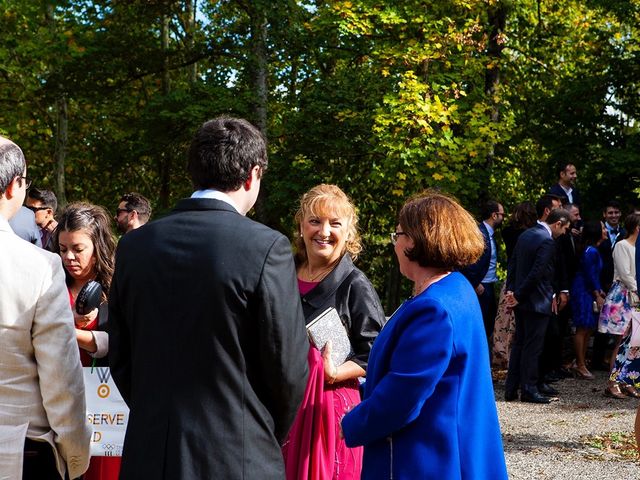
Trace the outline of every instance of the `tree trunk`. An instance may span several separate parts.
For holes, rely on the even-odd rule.
[[[266,45],[267,41],[267,23],[266,16],[261,8],[257,8],[252,17],[252,26],[251,30],[252,40],[253,67],[252,76],[253,87],[255,95],[254,110],[256,125],[266,137],[267,133],[267,64],[268,66]]]
[[[68,136],[68,116],[66,96],[63,92],[62,85],[55,83],[55,89],[58,92],[55,105],[56,116],[55,131],[54,169],[55,179],[55,183],[54,188],[59,208],[63,208],[67,203],[65,188],[65,164]],[[56,25],[54,7],[53,3],[48,3],[45,7],[45,18],[52,36],[55,36],[56,30]],[[52,65],[52,70],[56,69]]]
[[[255,100],[253,105],[255,126],[261,131],[265,138],[267,138],[267,103],[268,99],[267,82],[267,68],[268,64],[267,55],[267,22],[266,15],[262,6],[259,3],[251,13],[251,32],[252,54],[251,77]],[[265,183],[262,183],[260,194],[255,207],[256,219],[262,223],[269,224],[268,216],[264,205],[267,203],[268,193]]]
[[[171,157],[169,152],[164,150],[159,156],[159,177],[160,181],[159,202],[160,209],[165,209],[169,208],[170,189]],[[161,45],[164,56],[161,84],[162,93],[165,97],[169,95],[171,87],[168,60],[169,40],[169,17],[165,14],[162,18],[161,41]]]
[[[67,203],[65,188],[65,164],[68,135],[68,118],[66,97],[61,94],[56,103],[57,116],[56,123],[56,138],[54,158],[55,158],[55,192],[57,199],[59,208],[63,208]]]
[[[186,22],[187,46],[189,51],[193,52],[195,41],[196,22],[197,0],[185,0]],[[195,85],[197,82],[197,61],[188,66],[188,77],[190,85]]]
[[[491,105],[492,105],[489,120],[494,123],[498,122],[500,117],[499,106],[496,96],[500,80],[500,63],[504,47],[501,40],[501,35],[504,31],[506,24],[506,7],[502,1],[497,4],[489,8],[488,16],[490,31],[487,53],[487,67],[485,73],[485,92]],[[493,165],[495,156],[494,145],[491,145],[489,152],[486,156],[484,168],[486,175],[484,183],[480,189],[480,205],[489,199],[489,187],[490,175]]]

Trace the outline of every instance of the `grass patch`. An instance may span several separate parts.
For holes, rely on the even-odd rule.
[[[601,450],[605,452],[626,460],[636,460],[640,459],[636,445],[634,434],[631,432],[612,432],[606,434],[589,437],[584,438],[584,442],[587,446]]]

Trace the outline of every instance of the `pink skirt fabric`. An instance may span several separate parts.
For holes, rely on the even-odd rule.
[[[287,480],[355,480],[360,479],[363,451],[362,447],[348,448],[340,435],[340,422],[345,413],[360,402],[358,383],[355,379],[333,385],[325,384],[323,363],[320,352],[314,347],[310,346],[308,360],[310,373],[302,404],[287,438],[282,448],[285,464]]]

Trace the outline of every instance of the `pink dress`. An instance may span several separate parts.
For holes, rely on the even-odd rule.
[[[345,413],[360,402],[359,384],[356,378],[330,385],[324,382],[324,367],[320,351],[310,343],[308,359],[310,373],[303,400],[293,425],[282,447],[287,480],[356,480],[361,478],[363,447],[348,448],[340,434],[340,422]],[[299,281],[299,287],[302,294],[308,293],[317,283]]]

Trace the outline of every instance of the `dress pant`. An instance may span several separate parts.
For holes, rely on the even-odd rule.
[[[539,372],[539,362],[543,347],[546,330],[551,316],[516,308],[514,313],[516,324],[515,340],[512,348],[505,387],[506,391],[514,392],[519,386],[523,388],[537,388]]]
[[[38,442],[28,439],[25,440],[23,467],[23,480],[60,480],[60,475],[56,467],[55,457],[52,448],[48,442]]]
[[[558,315],[554,314],[551,315],[545,336],[544,345],[540,361],[540,374],[544,375],[561,369],[563,365],[563,345],[567,330],[570,314],[570,307],[567,305]]]
[[[488,345],[490,360],[492,356],[492,347],[493,343],[492,339],[497,311],[497,307],[494,287],[494,283],[482,283],[484,290],[482,294],[478,298],[481,309],[483,319],[484,327]]]

